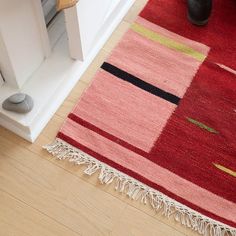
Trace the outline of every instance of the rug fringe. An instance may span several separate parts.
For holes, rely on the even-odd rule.
[[[115,189],[121,193],[125,193],[129,197],[134,200],[141,200],[142,203],[146,204],[149,202],[154,210],[160,212],[167,217],[173,216],[175,220],[179,222],[183,225],[196,231],[200,234],[206,236],[236,236],[236,229],[217,221],[205,216],[170,198],[158,191],[153,189],[129,176],[97,160],[89,155],[74,147],[62,140],[58,138],[52,143],[43,147],[45,149],[54,156],[61,160],[67,159],[69,161],[79,165],[85,165],[88,167],[84,170],[84,174],[91,175],[100,170],[99,179],[102,184],[109,184],[115,181]]]

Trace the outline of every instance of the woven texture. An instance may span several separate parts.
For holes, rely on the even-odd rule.
[[[208,25],[204,28],[198,28],[187,22],[183,10],[183,1],[169,0],[151,0],[98,71],[90,85],[66,120],[57,136],[58,139],[91,156],[102,163],[132,178],[161,193],[186,207],[195,211],[207,219],[206,224],[213,219],[211,235],[226,235],[227,229],[231,229],[231,234],[236,234],[233,229],[236,225],[236,89],[235,62],[235,50],[235,42],[232,38],[233,22],[231,18],[236,16],[231,12],[236,9],[235,2],[230,0],[224,2],[226,6],[222,9],[218,9],[222,1],[215,1],[215,11]],[[195,226],[190,222],[191,227],[206,235],[207,231],[201,231],[201,226]],[[219,19],[224,14],[229,17],[224,19],[224,27]],[[65,151],[63,155],[73,158],[72,154]],[[99,168],[101,164],[96,164],[92,171]],[[53,153],[60,154],[60,148]],[[55,150],[55,145],[51,148]],[[176,14],[172,13],[174,9]]]
[[[79,1],[77,0],[57,0],[57,10],[59,11],[64,9],[69,8],[75,5],[77,5],[75,4]]]

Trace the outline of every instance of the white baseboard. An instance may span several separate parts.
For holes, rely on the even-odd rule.
[[[12,131],[30,142],[34,142],[40,133],[75,85],[97,54],[132,5],[135,0],[121,0],[120,2],[104,23],[99,33],[99,37],[94,42],[93,47],[88,55],[83,62],[70,59],[66,33],[58,40],[50,56],[44,61],[40,67],[32,76],[23,87],[20,91],[31,95],[34,101],[34,109],[29,113],[24,115],[6,111],[0,107],[0,125]],[[14,93],[18,92],[18,90],[10,88],[5,83],[0,89],[0,102],[3,102],[4,99]]]

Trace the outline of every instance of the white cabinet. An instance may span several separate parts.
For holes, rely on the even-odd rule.
[[[42,62],[44,58],[44,54],[42,46],[41,37],[41,32],[39,31],[38,20],[35,16],[33,7],[32,0],[8,0],[6,1],[0,1],[0,68],[6,80],[6,83],[9,83],[12,87],[20,88],[30,76],[39,66]]]
[[[106,21],[109,16],[108,12],[112,12],[115,8],[120,2],[120,0],[102,0],[98,1],[90,0],[80,0],[76,6],[65,10],[65,16],[68,35],[69,41],[70,51],[72,58],[77,59],[83,60],[89,52],[92,47],[92,45],[96,44],[96,40],[101,36],[102,32],[100,32],[102,26]],[[79,38],[79,43],[77,42]]]
[[[135,0],[79,0],[76,6],[65,10],[56,17],[52,24],[46,27],[45,17],[47,22],[55,11],[55,0],[0,0],[0,69],[5,79],[3,86],[0,79],[0,103],[13,93],[21,91],[30,95],[34,101],[34,108],[30,113],[22,115],[3,110],[0,105],[0,125],[9,129],[21,136],[30,141],[34,141],[49,120],[92,61],[108,38],[132,5]]]

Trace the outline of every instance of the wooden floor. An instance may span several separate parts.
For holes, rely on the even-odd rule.
[[[105,236],[109,235],[124,236],[141,236],[145,235],[152,236],[159,236],[166,235],[170,236],[193,235],[198,235],[190,230],[180,225],[173,220],[164,218],[161,214],[157,214],[147,205],[143,205],[138,202],[130,200],[125,196],[116,192],[112,185],[108,186],[99,185],[96,174],[89,178],[83,174],[83,167],[74,166],[70,163],[56,160],[50,155],[46,151],[42,150],[42,145],[47,144],[53,141],[56,134],[63,121],[74,105],[82,93],[88,86],[94,74],[108,54],[118,41],[147,1],[145,0],[137,0],[135,4],[132,8],[86,72],[46,127],[34,144],[31,144],[3,128],[0,128],[0,236],[76,236],[80,235],[87,236]]]

